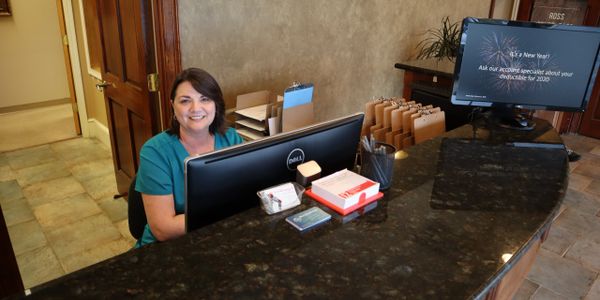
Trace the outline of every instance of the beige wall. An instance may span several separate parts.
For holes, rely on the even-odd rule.
[[[317,120],[324,120],[363,110],[363,103],[374,96],[390,96],[401,95],[403,72],[394,68],[394,63],[411,58],[415,55],[416,46],[426,30],[433,27],[438,27],[442,18],[449,14],[451,21],[457,21],[466,16],[488,17],[490,1],[474,0],[417,0],[282,0],[278,1],[262,0],[231,1],[209,0],[202,1],[180,0],[179,5],[182,63],[183,68],[193,66],[203,68],[215,76],[221,85],[229,108],[235,106],[235,95],[257,90],[268,89],[280,94],[293,80],[315,83],[315,107]]]
[[[513,6],[516,1],[514,0],[496,0],[495,3],[493,15],[493,18],[500,19],[511,19],[512,12]]]
[[[62,47],[62,41],[59,28],[56,0],[16,0],[10,1],[12,16],[0,18],[0,107],[6,107],[69,98],[69,93]]]
[[[81,67],[81,74],[83,81],[83,85],[85,98],[86,108],[88,119],[95,119],[103,125],[108,127],[106,109],[103,94],[95,88],[95,84],[100,81],[88,73],[88,63],[86,57],[86,53],[84,45],[84,37],[83,35],[84,29],[80,11],[80,0],[72,0],[74,19],[78,43],[79,59]]]

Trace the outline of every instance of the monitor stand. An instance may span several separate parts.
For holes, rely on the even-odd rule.
[[[514,108],[503,106],[497,106],[491,108],[491,121],[498,126],[505,128],[512,129],[516,130],[529,131],[534,129],[536,124],[533,120],[528,119],[514,109]]]

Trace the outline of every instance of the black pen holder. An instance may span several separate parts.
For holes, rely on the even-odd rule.
[[[392,183],[396,148],[394,146],[380,142],[376,142],[373,151],[369,151],[363,147],[361,147],[361,161],[360,174],[363,176],[380,183],[380,190],[385,190],[389,189]]]

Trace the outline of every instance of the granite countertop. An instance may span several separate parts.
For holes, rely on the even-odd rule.
[[[455,63],[446,58],[440,60],[432,58],[428,59],[418,60],[413,60],[396,63],[395,67],[399,69],[409,70],[432,75],[444,77],[453,78],[454,74]]]
[[[99,297],[116,299],[134,296],[146,298],[332,298],[396,298],[419,299],[469,298],[483,295],[512,265],[516,259],[504,262],[501,256],[508,254],[518,257],[547,227],[558,210],[567,186],[568,166],[565,150],[553,148],[534,148],[536,155],[519,155],[509,173],[485,172],[498,166],[488,161],[510,161],[501,148],[507,142],[526,142],[562,143],[557,133],[544,121],[539,121],[535,132],[522,132],[478,130],[474,148],[487,151],[469,154],[476,159],[459,159],[460,165],[452,164],[456,149],[454,143],[472,143],[464,139],[472,136],[472,126],[466,125],[447,133],[444,139],[440,137],[406,149],[407,157],[396,161],[393,185],[372,210],[352,220],[345,220],[337,217],[310,231],[301,233],[284,221],[284,217],[319,204],[305,197],[300,207],[270,216],[257,207],[168,242],[154,244],[134,250],[45,284],[33,290],[33,298]],[[473,181],[478,184],[468,189],[467,174],[452,173],[477,169],[481,171]],[[487,200],[479,206],[477,199]]]

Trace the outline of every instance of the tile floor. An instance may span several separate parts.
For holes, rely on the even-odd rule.
[[[116,190],[110,150],[96,140],[77,138],[41,146],[10,152],[0,153],[0,200],[25,287],[29,288],[119,254],[131,248],[134,242],[128,231],[126,215],[126,204],[123,199],[113,199]],[[570,164],[571,177],[562,212],[558,215],[533,267],[514,299],[600,299],[600,181],[600,140],[574,135],[564,135],[565,144],[582,154],[582,160]]]
[[[563,135],[564,142],[572,149],[582,155],[581,161],[570,163],[570,176],[569,187],[562,205],[562,210],[552,225],[549,236],[543,244],[539,254],[527,278],[515,297],[517,299],[600,299],[600,145],[600,140],[574,135]]]
[[[20,150],[0,153],[0,201],[17,261],[25,288],[30,288],[50,280],[130,250],[135,241],[129,233],[127,222],[127,206],[124,198],[112,199],[117,192],[110,149],[95,139],[75,138],[67,140]]]

